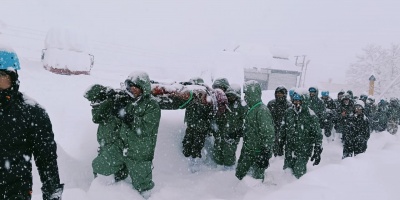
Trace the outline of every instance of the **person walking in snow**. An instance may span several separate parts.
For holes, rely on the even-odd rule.
[[[376,125],[378,121],[378,109],[376,104],[375,103],[375,98],[372,96],[368,96],[368,97],[365,104],[364,113],[365,115],[368,119],[370,128],[370,132],[372,132],[375,130],[376,130],[377,125]]]
[[[120,136],[119,135],[119,131],[122,125],[121,121],[116,118],[113,114],[114,110],[122,106],[127,104],[130,98],[127,93],[122,91],[118,92],[109,87],[107,87],[97,84],[92,86],[85,92],[84,97],[88,99],[91,103],[92,109],[92,119],[94,123],[98,124],[97,135],[97,140],[99,144],[98,153],[98,157],[93,160],[96,162],[109,155],[119,154],[124,145]],[[123,166],[119,171],[114,174],[115,181],[118,182],[128,177],[128,171],[124,163]],[[95,173],[95,178],[97,175]]]
[[[132,179],[132,184],[135,189],[142,194],[146,193],[154,187],[154,183],[152,179],[152,173],[154,154],[161,114],[160,108],[157,102],[151,95],[151,86],[148,74],[144,72],[132,72],[125,81],[126,92],[129,96],[128,101],[114,101],[113,111],[111,111],[113,117],[108,120],[110,123],[119,125],[117,130],[114,129],[115,137],[120,139],[115,139],[116,143],[121,143],[114,146],[115,148],[107,149],[99,154],[92,163],[93,171],[95,173],[107,176],[118,173],[126,167],[126,171]]]
[[[400,118],[400,114],[399,109],[400,107],[399,102],[397,98],[392,97],[390,100],[387,113],[388,115],[388,123],[387,128],[388,132],[392,134],[396,134],[397,132],[399,122]]]
[[[354,102],[350,95],[346,93],[342,96],[340,103],[340,104],[336,111],[338,127],[340,127],[340,128],[342,135],[342,142],[345,135],[346,134],[349,132],[349,122],[350,118],[353,114],[354,108]]]
[[[381,99],[378,104],[377,109],[377,114],[375,120],[375,129],[377,132],[381,132],[386,130],[388,121],[388,110],[389,106],[388,102],[384,99]]]
[[[256,81],[252,80],[245,82],[243,87],[245,95],[244,99],[249,109],[245,116],[244,125],[243,144],[237,166],[235,175],[240,181],[249,173],[254,178],[264,180],[264,174],[265,170],[269,165],[269,160],[271,157],[273,152],[275,137],[273,121],[271,114],[266,105],[262,103],[261,96],[262,92],[260,84]]]
[[[17,70],[20,70],[20,63],[17,55],[12,49],[8,48],[0,47],[0,139],[0,199],[22,199],[27,200],[31,199],[32,191],[32,159],[34,158],[42,184],[43,200],[60,200],[63,190],[64,185],[60,183],[57,161],[57,146],[54,140],[54,135],[50,119],[46,111],[37,103],[19,91],[19,83]]]
[[[283,86],[278,86],[275,90],[275,98],[268,102],[267,106],[269,110],[270,111],[274,122],[275,138],[275,142],[274,155],[277,156],[277,152],[276,147],[278,147],[279,139],[279,133],[282,122],[282,120],[284,116],[285,111],[292,106],[291,102],[287,100],[287,89]]]
[[[319,91],[317,87],[310,87],[309,90],[309,100],[308,107],[314,111],[318,118],[321,126],[322,129],[323,127],[326,116],[326,110],[324,102],[318,97]]]
[[[245,114],[247,110],[247,106],[243,106],[241,100],[241,90],[240,86],[236,87],[233,85],[225,91],[228,101],[227,109],[224,114],[216,117],[216,126],[213,131],[214,141],[213,155],[213,159],[216,164],[221,165],[227,168],[232,167],[236,162],[236,149],[241,137],[243,136],[243,122]]]
[[[370,136],[369,125],[368,120],[364,114],[364,104],[361,100],[357,100],[353,108],[353,114],[349,116],[346,122],[348,127],[348,128],[343,137],[343,158],[350,157],[355,156],[366,151],[367,147],[367,142]]]
[[[324,133],[326,137],[330,137],[332,132],[333,126],[333,122],[335,118],[335,116],[336,106],[333,100],[329,95],[329,91],[322,91],[321,94],[321,98],[325,105],[325,111],[326,115],[325,120],[322,121],[321,128],[324,129]]]
[[[205,102],[206,100],[206,94],[204,94],[197,99],[200,101],[194,101],[191,99],[180,108],[185,108],[185,117],[184,119],[187,127],[186,128],[185,135],[182,142],[183,146],[183,150],[182,151],[185,157],[189,157],[194,162],[191,164],[198,164],[200,158],[202,157],[201,152],[204,146],[205,140],[207,136],[211,131],[211,121],[213,114],[213,110],[211,105]],[[204,80],[201,78],[193,78],[189,81],[195,85],[200,85],[204,84]]]
[[[302,105],[303,97],[298,94],[294,94],[292,104],[294,105],[286,111],[280,131],[279,136],[279,151],[280,155],[284,154],[285,157],[283,169],[291,169],[293,174],[297,179],[304,175],[307,171],[306,167],[309,159],[311,156],[311,161],[314,161],[313,165],[317,165],[320,163],[322,150],[322,131],[321,131],[318,118],[314,112],[306,106]]]
[[[342,133],[342,131],[338,118],[339,116],[337,114],[337,109],[340,107],[341,103],[341,99],[343,96],[345,92],[342,89],[339,93],[338,91],[337,98],[333,100],[335,105],[336,109],[335,117],[333,121],[334,125],[334,130],[335,128],[336,133]]]

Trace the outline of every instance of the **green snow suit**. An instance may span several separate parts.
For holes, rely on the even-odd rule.
[[[274,146],[275,135],[274,130],[273,120],[269,110],[266,105],[261,102],[261,87],[259,83],[255,81],[248,81],[244,84],[245,100],[249,108],[245,116],[244,125],[243,144],[236,171],[236,176],[240,181],[249,171],[254,179],[264,179],[264,171],[268,166],[258,164],[261,160],[259,159],[266,159],[266,163],[272,155],[272,151]]]
[[[315,113],[312,110],[303,105],[299,112],[295,110],[295,108],[290,108],[286,111],[282,126],[280,130],[279,139],[280,149],[282,150],[284,146],[285,157],[283,169],[291,168],[295,177],[299,178],[307,172],[306,166],[311,155],[313,151],[313,147],[316,146],[321,148],[323,135],[319,124],[319,120]]]
[[[127,80],[142,90],[142,95],[135,98],[130,98],[126,105],[121,108],[113,117],[111,121],[115,119],[120,124],[120,128],[116,130],[122,142],[122,146],[118,146],[114,145],[108,150],[100,153],[98,157],[93,161],[92,165],[95,172],[107,176],[113,174],[126,167],[131,178],[133,187],[140,192],[152,189],[154,186],[152,179],[152,162],[154,155],[159,124],[161,115],[161,111],[159,106],[155,99],[150,94],[151,87],[148,75],[144,74],[131,75]]]
[[[217,126],[213,132],[214,139],[213,158],[216,163],[220,165],[229,166],[233,166],[236,162],[236,152],[237,146],[243,134],[243,124],[244,116],[247,110],[247,106],[241,106],[240,91],[238,93],[232,89],[228,89],[225,93],[228,98],[228,108],[224,114],[220,116],[217,116],[216,121]]]

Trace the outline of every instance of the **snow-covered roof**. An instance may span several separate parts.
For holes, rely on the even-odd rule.
[[[301,68],[295,65],[295,61],[290,59],[291,57],[288,51],[280,48],[274,47],[269,48],[265,46],[254,44],[247,44],[241,45],[237,48],[235,52],[239,52],[243,55],[246,68],[271,69],[300,72]]]

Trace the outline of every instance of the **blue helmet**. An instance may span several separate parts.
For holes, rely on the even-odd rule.
[[[296,93],[294,93],[293,96],[293,101],[296,100],[302,101],[302,96]]]
[[[329,91],[322,91],[321,94],[321,96],[329,96]]]
[[[14,51],[2,49],[0,49],[0,69],[4,69],[5,70],[11,68],[15,70],[20,70],[20,65],[19,60],[17,55]]]
[[[293,97],[293,96],[295,93],[296,92],[292,89],[290,90],[289,91],[289,96],[292,97]]]

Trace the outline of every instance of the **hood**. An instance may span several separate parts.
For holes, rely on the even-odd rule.
[[[245,82],[243,87],[245,95],[245,100],[249,107],[250,107],[261,101],[261,96],[262,92],[260,84],[256,81],[255,80],[251,80],[246,82]]]
[[[286,101],[287,97],[287,89],[283,86],[278,86],[275,91],[275,99],[277,100]],[[276,94],[278,94],[276,93],[280,92],[284,94],[283,98],[279,99]]]
[[[220,89],[224,91],[224,92],[227,91],[227,90],[230,86],[229,81],[225,78],[217,78],[214,82],[212,86],[213,89],[219,88]]]
[[[204,84],[204,80],[200,77],[194,77],[190,79],[189,82],[195,85]]]
[[[145,72],[140,71],[136,71],[131,73],[126,80],[127,81],[129,81],[142,90],[144,96],[150,96],[151,92],[151,85],[149,77],[147,73]]]
[[[232,88],[228,88],[226,92],[225,93],[229,101],[230,100],[236,101],[241,99],[241,91],[239,87],[239,90],[236,90]]]

